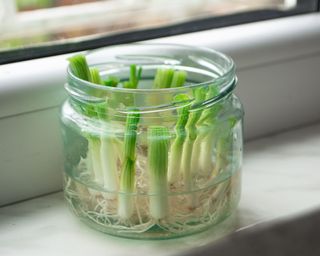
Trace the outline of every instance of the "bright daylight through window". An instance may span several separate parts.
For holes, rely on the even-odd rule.
[[[203,18],[219,16],[256,10],[290,10],[297,6],[297,0],[261,0],[259,1],[249,0],[157,0],[41,0],[0,0],[0,52],[33,46],[42,45],[50,45],[59,43],[76,42],[116,33],[143,29],[160,27]]]

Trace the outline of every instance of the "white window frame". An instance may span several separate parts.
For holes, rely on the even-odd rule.
[[[70,29],[81,26],[98,28],[100,23],[102,28],[107,24],[115,24],[121,20],[129,20],[133,17],[138,22],[147,24],[150,23],[150,16],[155,17],[170,17],[171,13],[168,9],[173,10],[178,9],[183,5],[185,9],[179,12],[174,12],[175,19],[182,21],[187,19],[191,10],[196,6],[201,6],[206,5],[207,0],[177,0],[173,1],[169,0],[142,0],[138,1],[128,0],[112,0],[88,3],[76,4],[58,7],[47,8],[22,12],[17,12],[16,7],[15,0],[0,0],[0,30],[2,40],[34,35],[35,36],[40,34],[44,31],[48,33],[60,32],[62,27],[63,30]],[[284,0],[284,4],[278,8],[285,10],[293,8],[297,5],[297,0]],[[225,0],[214,0],[218,4]],[[267,3],[266,5],[261,7],[268,7]]]

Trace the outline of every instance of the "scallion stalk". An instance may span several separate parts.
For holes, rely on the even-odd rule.
[[[135,189],[135,177],[136,149],[136,145],[137,129],[140,118],[140,114],[134,110],[133,112],[128,114],[126,118],[126,122],[124,140],[124,151],[122,168],[120,178],[120,191],[118,205],[118,213],[121,219],[125,220],[129,219],[132,215],[134,211],[134,199],[132,194]],[[135,89],[137,88],[142,74],[142,67],[137,68],[133,63],[130,67],[130,72],[129,81],[124,82],[123,86],[126,88]],[[132,107],[134,104],[134,99],[131,94],[130,96],[124,100],[128,108]]]
[[[177,112],[178,120],[175,127],[176,133],[176,137],[171,147],[170,152],[168,174],[168,179],[170,183],[174,183],[178,178],[179,176],[181,160],[183,143],[185,138],[185,127],[187,120],[188,116],[188,112],[189,106],[180,107]],[[168,68],[158,68],[156,74],[153,86],[155,89],[180,87],[184,85],[187,77],[187,72],[179,70],[175,70]],[[189,99],[187,95],[182,94],[176,96],[173,100],[178,104],[184,104]]]
[[[115,138],[109,135],[107,136],[103,133],[98,137],[90,135],[86,136],[88,143],[88,156],[90,156],[91,168],[92,166],[95,181],[109,191],[116,191],[118,187],[118,182],[116,161],[118,157],[115,152],[114,147]],[[98,68],[89,68],[86,59],[84,55],[79,54],[69,58],[70,67],[74,75],[84,80],[97,84],[104,85],[99,72]],[[100,122],[102,127],[102,131],[104,131],[107,117],[107,105],[106,101],[101,103],[88,103],[82,106],[88,116],[97,118]]]
[[[130,113],[127,117],[126,122],[124,142],[124,151],[123,164],[121,172],[120,181],[120,189],[118,209],[118,213],[121,219],[129,219],[132,215],[134,211],[134,202],[132,193],[134,192],[135,188],[135,175],[136,147],[137,127],[140,117],[139,113]]]
[[[99,70],[96,68],[89,68],[91,76],[90,82],[97,84],[103,84],[102,80],[100,76]]]
[[[175,72],[173,69],[169,68],[159,68],[158,70],[157,68],[156,74],[154,80],[153,88],[159,89],[164,88],[169,88],[171,85],[173,77]]]
[[[141,67],[137,68],[138,67],[134,64],[131,64],[130,67],[130,73],[129,80],[124,82],[123,86],[124,88],[135,89],[138,87],[138,84],[141,78],[142,73],[142,69]]]
[[[97,183],[101,183],[103,180],[103,176],[101,166],[99,150],[100,150],[100,140],[99,138],[88,133],[84,132],[84,135],[88,141],[88,150],[87,157],[91,167],[93,169],[92,172],[94,179]],[[92,79],[90,70],[84,55],[79,54],[71,57],[68,59],[70,64],[70,68],[73,74],[77,77],[86,81],[91,81]],[[95,116],[94,107],[89,104],[82,104],[81,109],[87,116],[91,117]]]
[[[108,79],[103,81],[103,84],[106,86],[113,87],[117,87],[117,86],[119,83],[120,82],[119,78],[113,76],[109,76]]]
[[[118,183],[117,160],[122,157],[118,155],[117,148],[119,143],[117,138],[115,136],[110,130],[105,119],[101,119],[101,128],[102,130],[100,138],[101,142],[100,149],[100,158],[103,175],[104,187],[107,191],[114,192],[118,190]],[[99,110],[100,115],[104,115],[103,111],[106,107],[101,106]]]
[[[214,141],[216,129],[212,128],[216,126],[218,112],[220,111],[222,107],[221,103],[215,103],[215,105],[208,107],[202,111],[201,116],[197,124],[202,127],[201,131],[200,131],[194,144],[194,148],[192,156],[191,165],[191,169],[193,173],[198,173],[200,172],[205,173],[209,173],[212,169],[212,150],[215,139]],[[208,92],[206,96],[206,100],[210,100],[218,95],[219,92],[217,87],[214,85],[210,85]]]
[[[68,58],[71,70],[74,75],[79,78],[86,81],[90,81],[92,80],[91,75],[88,64],[84,55],[80,54],[78,54]]]
[[[169,160],[168,176],[168,180],[170,184],[175,183],[178,179],[181,172],[181,164],[182,158],[183,146],[186,136],[186,131],[185,127],[187,123],[189,115],[190,106],[189,101],[189,96],[184,94],[180,94],[175,97],[174,101],[178,103],[176,104],[181,106],[177,110],[177,121],[175,127],[176,136],[171,146]]]
[[[168,189],[167,177],[168,167],[168,159],[169,141],[170,141],[168,128],[161,126],[152,126],[148,128],[148,161],[149,177],[150,207],[150,213],[153,218],[157,220],[164,218],[168,215],[168,195],[167,197]]]
[[[90,163],[93,170],[93,174],[95,182],[101,185],[103,185],[103,178],[104,176],[101,164],[100,151],[101,142],[99,137],[90,136],[90,135],[86,137],[88,141],[88,156],[90,157],[89,161],[91,161]]]
[[[108,117],[107,112],[107,101],[96,105],[95,109],[98,117],[100,121],[102,130],[100,138],[100,153],[99,151],[100,159],[100,164],[102,169],[103,177],[103,187],[108,191],[113,192],[117,191],[118,187],[117,161],[119,157],[116,153],[115,146],[117,140],[113,134],[105,134],[105,131],[108,131],[107,122],[106,122]],[[100,76],[99,70],[96,68],[90,68],[91,78],[91,82],[102,85],[104,84]],[[98,156],[95,157],[98,158]]]
[[[176,72],[175,70],[171,81],[171,86],[169,87],[173,88],[176,87],[180,87],[184,85],[187,77],[187,73],[185,71],[181,70],[177,70]]]
[[[196,108],[192,111],[190,110],[189,118],[186,125],[187,137],[184,143],[182,161],[182,166],[185,190],[188,191],[192,190],[194,181],[193,180],[191,169],[191,162],[193,150],[193,146],[195,141],[197,137],[198,132],[196,124],[200,118],[202,113],[202,109],[197,109],[202,102],[205,98],[206,94],[206,88],[198,88],[194,90],[194,101],[193,106]],[[193,199],[191,204],[194,205]]]

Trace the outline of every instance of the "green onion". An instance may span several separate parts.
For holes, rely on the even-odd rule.
[[[208,107],[202,111],[201,116],[197,123],[202,128],[198,134],[197,138],[194,144],[194,148],[192,156],[191,165],[191,169],[193,173],[199,173],[200,171],[203,173],[210,173],[213,164],[212,159],[212,153],[213,155],[212,149],[214,145],[216,129],[212,128],[216,126],[217,120],[217,115],[222,107],[222,103],[215,103],[215,105]],[[215,85],[210,85],[208,92],[206,96],[206,100],[210,100],[218,95],[219,91]]]
[[[88,144],[88,155],[90,156],[91,164],[93,171],[94,179],[96,183],[103,185],[103,176],[104,176],[101,164],[100,152],[100,148],[101,144],[100,138],[92,136],[87,136]]]
[[[187,73],[184,71],[175,71],[172,78],[171,84],[170,88],[179,87],[183,86],[185,82],[187,77]]]
[[[116,148],[116,137],[112,134],[105,134],[102,132],[100,139],[100,164],[102,169],[103,177],[103,185],[106,190],[112,192],[117,191],[118,187],[117,162],[118,157],[116,153],[115,146]],[[106,126],[107,108],[107,101],[99,104],[96,104],[95,109],[100,120],[102,131],[109,131],[108,127]],[[91,78],[91,82],[98,84],[103,85],[103,82],[100,76],[99,70],[96,68],[90,68]],[[107,196],[112,198],[112,196]]]
[[[167,195],[168,191],[167,174],[168,168],[168,164],[169,136],[169,132],[168,128],[161,126],[152,126],[148,128],[148,158],[149,180],[150,204],[150,213],[153,218],[157,220],[164,218],[168,215],[168,199]]]
[[[123,87],[129,89],[134,89],[138,88],[138,85],[141,78],[142,73],[142,69],[141,67],[137,68],[136,65],[132,64],[131,66],[130,64],[130,73],[129,80],[124,82],[123,83]],[[134,95],[128,94],[121,99],[118,99],[125,105],[128,107],[130,107],[134,106]]]
[[[136,133],[137,127],[140,117],[139,113],[131,113],[127,115],[126,122],[124,144],[124,149],[123,164],[121,172],[120,181],[120,191],[122,192],[119,196],[118,215],[124,220],[129,219],[134,212],[133,201],[132,195],[129,194],[134,191],[135,177],[135,163],[136,155],[135,151],[136,145]],[[136,89],[141,78],[142,72],[142,67],[137,68],[133,63],[130,67],[130,75],[129,80],[123,83],[124,88]],[[123,100],[127,107],[132,107],[134,104],[134,100],[133,95],[129,95]]]
[[[168,68],[158,68],[156,72],[153,88],[159,89],[163,88],[167,88],[180,87],[184,85],[187,75],[188,74],[184,71],[175,71],[174,69]]]
[[[120,82],[119,78],[113,76],[109,76],[108,79],[103,81],[103,84],[110,87],[116,87],[119,83]]]
[[[173,69],[167,68],[160,68],[158,69],[157,69],[155,77],[154,82],[153,88],[158,89],[165,88],[169,88],[171,85],[173,77],[175,72]]]
[[[180,170],[181,159],[182,153],[182,149],[185,136],[185,127],[188,117],[188,113],[189,107],[182,107],[185,103],[189,99],[187,95],[182,94],[177,96],[173,99],[177,105],[181,105],[177,112],[178,120],[175,127],[176,133],[176,138],[171,147],[170,153],[169,162],[168,178],[170,183],[174,183],[178,179]],[[186,80],[187,76],[186,71],[177,71],[170,69],[158,68],[156,74],[153,85],[155,89],[174,87],[179,87],[183,86]]]
[[[100,76],[99,70],[96,68],[90,68],[91,80],[90,80],[91,82],[97,84],[101,84],[99,85],[103,84]]]
[[[198,107],[200,103],[201,104],[205,98],[206,94],[206,88],[198,88],[194,90],[194,98],[193,107],[191,107],[189,116],[188,121],[186,125],[187,137],[184,143],[182,161],[182,165],[184,185],[185,190],[188,191],[192,190],[193,186],[193,179],[191,171],[191,162],[193,150],[193,146],[195,141],[197,137],[197,133],[198,133],[196,124],[200,118],[202,113],[202,109]],[[195,203],[193,198],[191,202],[191,207],[193,207]]]
[[[117,160],[122,157],[118,154],[117,148],[119,144],[118,140],[109,127],[108,127],[106,118],[107,116],[107,104],[106,102],[96,106],[97,113],[100,118],[101,129],[102,131],[100,138],[101,142],[100,149],[100,157],[101,165],[104,176],[104,188],[108,191],[112,192],[117,191],[118,187]]]
[[[84,133],[84,134],[88,141],[88,156],[89,160],[93,173],[94,179],[97,183],[101,183],[103,180],[103,175],[100,158],[100,139],[95,136],[88,134]],[[79,78],[91,82],[92,78],[91,73],[84,55],[79,54],[69,58],[70,68],[73,74]],[[82,104],[81,109],[86,115],[91,117],[96,115],[93,104]]]
[[[180,94],[175,97],[174,101],[177,102],[177,105],[180,106],[177,110],[177,115],[178,119],[175,126],[176,136],[174,141],[172,144],[170,152],[169,163],[168,177],[169,183],[173,183],[177,181],[181,172],[181,166],[183,146],[186,136],[186,131],[185,127],[187,123],[190,109],[189,99],[188,95]]]
[[[81,54],[77,54],[79,55],[75,55],[69,58],[68,59],[70,64],[70,68],[73,74],[77,77],[83,80],[92,82],[91,81],[91,74],[85,56]]]
[[[118,157],[114,148],[115,140],[114,135],[105,135],[103,132],[100,137],[89,135],[86,136],[88,143],[88,148],[90,160],[95,182],[101,185],[108,191],[116,191],[118,187],[117,166],[117,161]],[[79,54],[69,58],[71,71],[78,77],[84,80],[100,85],[104,85],[97,68],[89,68],[86,59],[84,55]],[[81,106],[85,113],[89,116],[98,118],[102,127],[102,131],[106,130],[107,106],[107,101],[100,103],[88,103]]]
[[[140,67],[137,69],[136,65],[132,64],[130,66],[130,74],[129,81],[124,82],[123,86],[124,88],[135,89],[138,87],[138,84],[141,78],[142,72],[142,68]]]
[[[124,149],[123,166],[121,171],[120,182],[120,192],[119,199],[118,212],[119,216],[123,219],[129,219],[134,211],[134,202],[131,194],[134,192],[135,184],[135,169],[136,151],[136,147],[137,127],[140,117],[139,113],[130,113],[127,117],[125,130],[124,145]]]

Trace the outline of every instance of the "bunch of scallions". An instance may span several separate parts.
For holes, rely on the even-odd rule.
[[[150,223],[158,223],[162,220],[170,217],[169,195],[172,190],[179,191],[192,191],[195,187],[195,178],[198,173],[204,173],[205,179],[210,180],[221,172],[228,165],[227,152],[231,150],[232,140],[230,133],[237,120],[228,119],[224,127],[219,126],[216,116],[224,108],[223,103],[217,103],[210,107],[196,111],[192,111],[193,107],[206,100],[217,96],[219,90],[214,86],[204,88],[193,89],[193,98],[186,94],[178,94],[172,100],[177,107],[177,118],[173,129],[159,123],[147,127],[147,149],[145,155],[147,164],[144,171],[147,177],[146,185],[148,197],[145,211],[151,219],[144,229],[148,229]],[[116,99],[126,106],[128,110],[122,125],[124,135],[121,141],[108,130],[107,122],[112,118],[108,113],[108,105],[113,103],[111,98],[107,99],[101,103],[80,103],[79,111],[83,114],[100,122],[101,133],[91,133],[86,131],[82,135],[88,140],[88,147],[86,158],[89,171],[93,181],[105,191],[103,198],[113,205],[113,216],[118,217],[120,223],[128,223],[132,226],[134,225],[133,216],[138,215],[135,219],[140,219],[141,225],[143,217],[141,213],[136,213],[139,201],[134,196],[137,191],[137,142],[139,125],[143,118],[134,104],[134,100],[129,97],[122,99]],[[135,65],[130,65],[128,79],[122,82],[118,77],[110,76],[103,80],[97,67],[89,67],[84,55],[79,54],[69,58],[71,72],[78,78],[101,86],[118,87],[133,89],[139,88],[143,70]],[[179,87],[186,85],[187,72],[167,67],[157,68],[152,87],[156,89]],[[190,211],[198,206],[198,199],[191,196],[188,203]],[[214,164],[212,160],[212,150],[216,146]],[[198,131],[200,126],[204,128],[202,133]]]

